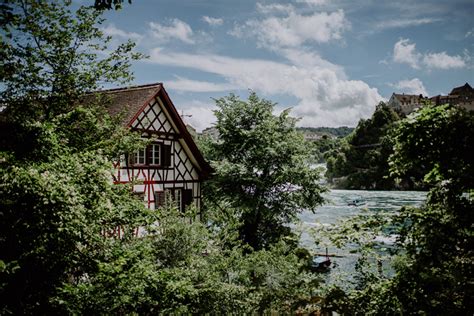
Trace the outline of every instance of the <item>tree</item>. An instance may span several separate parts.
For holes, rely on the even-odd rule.
[[[141,203],[132,197],[130,188],[113,185],[109,178],[113,160],[118,154],[135,148],[139,136],[129,134],[119,124],[120,118],[111,118],[105,110],[106,100],[100,99],[84,104],[81,96],[96,89],[103,83],[127,82],[132,76],[129,70],[130,60],[140,57],[132,52],[133,43],[123,44],[101,59],[99,50],[106,49],[109,38],[104,38],[97,24],[101,22],[100,14],[92,8],[81,7],[74,14],[68,6],[57,2],[33,1],[8,1],[2,5],[0,20],[1,32],[0,56],[2,56],[0,101],[3,107],[0,171],[1,182],[0,193],[0,281],[1,313],[28,314],[59,313],[61,308],[54,299],[64,284],[74,284],[82,278],[94,275],[114,243],[130,241],[136,228],[145,223],[146,211]],[[123,233],[120,241],[103,237],[119,227]]]
[[[94,3],[95,8],[99,10],[109,10],[113,8],[117,10],[121,9],[122,8],[122,4],[126,1],[122,0],[95,0]],[[128,3],[130,4],[133,2],[130,0],[128,0]]]
[[[399,119],[398,115],[391,109],[381,102],[376,108],[372,117],[366,120],[361,120],[353,133],[346,137],[347,142],[342,142],[340,147],[327,154],[328,158],[327,172],[326,175],[331,182],[336,178],[344,178],[344,182],[336,184],[339,186],[352,189],[390,189],[395,187],[394,181],[390,178],[388,158],[392,152],[392,142],[388,132]]]
[[[97,25],[101,21],[99,13],[90,8],[81,8],[73,14],[67,5],[45,1],[10,1],[2,5],[1,18],[1,103],[5,108],[1,119],[2,133],[0,156],[0,314],[123,314],[238,313],[247,314],[265,310],[289,312],[311,301],[311,294],[317,284],[314,275],[301,272],[303,263],[283,241],[266,250],[246,255],[241,247],[222,247],[231,243],[216,237],[200,222],[190,223],[172,206],[153,211],[147,210],[142,202],[132,196],[130,187],[113,184],[111,180],[112,161],[120,154],[143,146],[137,136],[120,127],[120,118],[111,118],[105,110],[107,99],[95,98],[86,102],[83,97],[105,82],[114,83],[130,80],[129,61],[138,56],[131,54],[132,44],[121,46],[104,58],[97,50],[105,41]],[[138,239],[136,235],[139,227],[148,233]]]
[[[78,280],[77,284],[67,284],[55,299],[69,314],[104,314],[108,313],[121,314],[190,314],[252,314],[256,312],[263,313],[267,311],[290,313],[301,307],[306,307],[311,301],[311,293],[315,292],[319,283],[316,276],[301,271],[303,263],[289,248],[285,243],[279,243],[265,250],[244,254],[241,247],[223,248],[221,242],[199,221],[189,222],[183,220],[182,213],[169,204],[153,214],[155,220],[160,221],[160,226],[146,226],[149,231],[160,230],[159,234],[154,234],[144,238],[137,238],[125,243],[118,241],[110,249],[108,256],[102,260],[98,271],[89,277]]]
[[[313,153],[313,158],[315,162],[320,163],[324,163],[327,155],[332,151],[341,145],[342,138],[330,138],[325,134],[319,139],[315,140],[312,142],[314,146]]]
[[[309,164],[311,150],[304,140],[302,134],[296,131],[295,124],[297,120],[289,116],[289,109],[276,116],[272,114],[274,105],[269,101],[259,98],[253,91],[246,102],[233,95],[215,100],[218,109],[215,113],[217,120],[216,126],[220,139],[205,147],[207,156],[215,170],[215,174],[208,187],[213,191],[207,193],[215,204],[224,200],[234,209],[233,214],[239,223],[239,239],[256,250],[263,249],[290,233],[290,228],[286,225],[291,222],[302,209],[314,209],[324,201],[320,194],[324,190],[319,184],[320,170],[311,168]]]
[[[405,119],[397,128],[392,136],[395,140],[394,153],[390,158],[391,172],[394,177],[405,177],[409,175],[416,175],[418,181],[423,181],[430,185],[435,185],[448,180],[452,189],[460,192],[474,187],[474,155],[472,138],[474,131],[474,112],[455,106],[446,105],[437,106],[427,106]]]
[[[341,232],[331,231],[332,236],[338,235],[338,239],[354,242],[354,235],[371,235],[367,232],[375,229],[376,235],[384,230],[398,235],[395,255],[392,259],[394,274],[389,277],[379,276],[376,269],[362,271],[358,279],[363,281],[362,286],[345,292],[340,289],[332,290],[331,303],[336,310],[350,314],[397,315],[464,315],[472,313],[474,309],[473,299],[474,261],[472,225],[474,221],[473,178],[474,170],[473,161],[474,113],[455,106],[443,105],[439,106],[427,106],[411,114],[397,125],[392,134],[395,142],[394,151],[389,160],[391,173],[395,176],[416,176],[415,181],[423,182],[431,188],[424,206],[420,208],[409,207],[402,208],[398,214],[377,214],[358,222],[343,226]],[[374,243],[374,238],[368,238],[365,245],[371,247]]]
[[[473,313],[474,307],[473,301],[474,295],[474,254],[472,246],[474,242],[472,230],[474,202],[472,193],[474,188],[474,113],[455,106],[443,105],[439,106],[428,106],[409,116],[396,128],[394,154],[390,157],[391,171],[398,176],[416,172],[424,182],[432,187],[429,194],[425,207],[418,209],[403,209],[397,219],[402,228],[399,243],[403,246],[402,261],[396,268],[396,274],[393,283],[393,292],[397,293],[403,312],[409,314],[418,313],[456,315]]]
[[[102,85],[109,83],[125,83],[133,79],[130,69],[130,61],[143,56],[132,51],[134,44],[130,41],[120,45],[105,56],[98,52],[108,50],[111,37],[105,37],[99,26],[103,21],[100,12],[90,7],[80,7],[74,14],[67,5],[56,2],[13,0],[5,3],[0,18],[2,28],[0,53],[2,57],[2,67],[1,78],[3,85],[0,97],[2,104],[7,104],[9,117],[17,121],[46,121],[60,114],[65,113],[76,107],[80,97],[88,92],[96,90]]]
[[[74,284],[85,277],[94,275],[110,248],[117,243],[125,243],[132,239],[136,228],[145,224],[145,211],[141,202],[132,198],[129,188],[113,185],[110,180],[110,161],[98,152],[89,152],[70,154],[50,153],[59,156],[50,162],[31,162],[24,164],[7,160],[8,166],[3,163],[0,170],[1,183],[0,198],[2,212],[0,216],[0,299],[2,313],[24,314],[49,313],[60,308],[52,301],[64,284]],[[122,239],[105,238],[119,226],[122,232]]]

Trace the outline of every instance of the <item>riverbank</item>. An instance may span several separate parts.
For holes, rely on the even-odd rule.
[[[307,249],[313,254],[325,252],[326,246],[330,254],[335,255],[331,260],[333,264],[326,278],[328,282],[338,282],[333,278],[337,275],[351,275],[355,269],[355,264],[359,256],[356,252],[355,246],[351,245],[340,249],[331,244],[328,240],[322,240],[320,244],[315,244],[315,239],[320,238],[316,232],[322,227],[327,227],[336,226],[341,221],[363,213],[368,215],[383,212],[396,212],[404,206],[411,206],[420,207],[426,200],[427,192],[423,191],[391,191],[359,190],[331,190],[323,195],[325,196],[327,203],[319,207],[314,213],[306,210],[299,214],[300,224],[292,228],[300,234],[300,244]],[[379,241],[389,246],[394,243],[394,236],[379,236]],[[347,204],[356,196],[362,200],[364,204],[357,206],[350,206]]]

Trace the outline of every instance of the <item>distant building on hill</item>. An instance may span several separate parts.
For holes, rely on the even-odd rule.
[[[422,94],[416,95],[403,94],[399,94],[393,93],[389,101],[388,102],[388,106],[393,108],[393,109],[406,115],[423,106],[428,100],[428,98],[423,96]]]
[[[197,131],[192,125],[188,124],[186,124],[186,128],[189,133],[193,138],[194,139],[196,139],[198,135]]]
[[[214,126],[210,127],[209,127],[203,130],[201,134],[205,136],[209,137],[214,140],[218,140],[219,138],[219,133],[216,127]]]
[[[306,132],[303,132],[304,139],[308,141],[312,141],[321,139],[323,136],[322,134]],[[328,135],[327,137],[329,137]]]
[[[329,133],[319,132],[311,132],[303,129],[302,132],[305,140],[308,141],[314,141],[319,140],[325,138],[334,139],[332,138],[337,138],[337,137]]]
[[[438,105],[447,103],[460,106],[465,108],[468,110],[474,110],[474,90],[467,82],[465,85],[458,87],[454,88],[447,96],[438,95],[430,98],[432,103]]]
[[[417,95],[401,94],[393,93],[387,105],[397,111],[406,115],[409,114],[417,109],[422,107],[429,102],[438,105],[449,103],[449,104],[463,107],[469,110],[474,110],[474,90],[467,82],[465,85],[455,88],[447,95],[441,95],[430,97],[426,97],[421,94]]]

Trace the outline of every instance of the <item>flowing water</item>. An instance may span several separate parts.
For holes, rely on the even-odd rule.
[[[359,214],[365,209],[369,214],[383,211],[396,212],[403,206],[421,206],[426,199],[426,192],[414,191],[374,191],[352,190],[332,190],[324,195],[328,202],[317,209],[315,213],[304,211],[299,216],[301,223],[298,228],[301,232],[300,244],[314,253],[325,253],[325,247],[317,246],[311,233],[312,228],[322,225],[337,225],[338,221]],[[340,250],[328,244],[328,250],[330,254],[338,255],[335,257],[331,257],[332,265],[329,274],[329,279],[333,275],[349,274],[354,271],[357,256],[349,246]],[[352,203],[358,199],[357,206],[349,206],[348,204]],[[384,241],[389,244],[394,241],[388,239]]]

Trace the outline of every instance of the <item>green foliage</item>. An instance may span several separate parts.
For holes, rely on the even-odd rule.
[[[122,4],[126,1],[122,0],[95,0],[94,3],[94,7],[99,10],[109,10],[113,8],[116,10],[118,10],[122,8]],[[130,0],[128,0],[128,3],[130,4],[133,2]]]
[[[471,191],[474,186],[473,144],[474,130],[474,113],[455,106],[444,105],[426,107],[403,120],[395,132],[396,145],[394,155],[390,158],[392,171],[398,176],[417,170],[421,180],[432,186],[425,208],[418,209],[403,209],[397,220],[404,225],[400,233],[400,244],[404,247],[403,261],[396,267],[397,273],[394,279],[394,288],[405,312],[410,313],[421,311],[430,314],[437,313],[455,315],[471,313],[474,309],[474,289],[472,285],[474,278],[474,254],[472,250],[473,238],[472,230],[474,202],[469,196],[462,193]]]
[[[138,136],[129,134],[119,124],[120,118],[111,118],[104,109],[104,99],[88,102],[81,106],[81,95],[98,87],[100,83],[125,82],[131,78],[129,70],[130,60],[139,56],[132,53],[133,43],[121,45],[109,55],[101,59],[98,50],[107,48],[109,39],[105,38],[97,25],[102,22],[99,13],[90,8],[81,7],[74,14],[68,7],[69,3],[36,1],[9,1],[3,5],[0,18],[2,69],[0,73],[2,81],[1,102],[5,107],[2,116],[2,132],[0,174],[1,178],[0,195],[1,210],[0,217],[0,259],[1,263],[0,280],[1,313],[28,314],[43,314],[60,311],[54,300],[64,283],[71,285],[96,273],[98,264],[114,244],[114,240],[103,236],[120,227],[122,232],[121,243],[130,242],[136,227],[143,225],[147,216],[142,203],[130,196],[130,187],[114,186],[111,180],[112,158],[139,145]]]
[[[441,186],[431,190],[426,207],[419,209],[403,209],[398,219],[406,224],[400,234],[400,243],[404,249],[403,260],[396,267],[397,274],[394,279],[393,291],[397,292],[397,296],[406,313],[413,313],[419,311],[423,311],[429,314],[439,313],[447,315],[454,315],[467,314],[474,310],[474,289],[472,285],[474,278],[474,260],[472,226],[474,219],[472,212],[474,205],[473,201],[454,194],[449,188]]]
[[[375,212],[371,210],[363,210],[360,214],[343,220],[334,225],[319,228],[314,231],[317,240],[328,240],[331,245],[349,251],[357,256],[354,273],[334,277],[333,281],[325,288],[325,298],[323,308],[330,311],[334,311],[344,315],[401,315],[400,303],[396,295],[392,292],[393,284],[393,266],[397,258],[394,254],[397,246],[386,244],[381,237],[391,238],[400,231],[401,226],[394,217],[393,212]]]
[[[333,288],[327,298],[329,307],[341,313],[371,315],[464,315],[471,314],[474,309],[473,299],[474,295],[474,258],[472,229],[474,202],[468,193],[472,191],[473,185],[472,179],[473,169],[472,161],[473,113],[458,107],[444,106],[427,106],[402,120],[393,133],[396,142],[393,154],[390,158],[392,172],[400,177],[409,174],[418,176],[418,181],[424,181],[432,187],[425,205],[421,208],[402,208],[398,214],[385,216],[379,219],[372,217],[368,220],[354,219],[339,227],[340,231],[332,231],[336,239],[346,242],[362,241],[361,265],[369,268],[359,269],[356,279],[359,283],[352,289]],[[396,257],[390,258],[394,270],[392,276],[377,275],[376,269],[370,267],[371,262],[370,257],[364,256],[364,252],[373,251],[375,245],[369,239],[360,237],[387,231],[398,234],[394,250]],[[380,247],[375,253],[380,254]]]
[[[395,145],[395,153],[390,157],[391,171],[394,176],[401,177],[408,175],[416,175],[418,181],[423,181],[430,185],[446,180],[452,181],[451,185],[470,189],[474,187],[474,141],[474,113],[456,106],[442,105],[440,106],[428,106],[419,111],[412,114],[399,125],[394,133]]]
[[[325,135],[330,137],[331,136],[339,138],[342,138],[350,134],[355,129],[350,127],[344,126],[340,126],[342,127],[331,128],[333,127],[298,127],[297,130],[303,132],[304,134],[309,133],[319,134],[319,135],[323,136]]]
[[[49,298],[54,296],[58,286],[64,282],[87,275],[95,265],[95,261],[102,256],[103,249],[109,244],[102,232],[114,229],[120,225],[125,233],[124,239],[128,239],[132,233],[133,229],[143,222],[144,215],[143,205],[130,197],[130,190],[120,186],[111,186],[110,175],[110,162],[96,152],[69,154],[64,154],[50,162],[41,163],[15,164],[1,168],[2,184],[0,194],[0,200],[2,204],[0,246],[2,250],[1,259],[7,267],[1,272],[0,282],[3,312],[20,313],[45,313],[51,308]]]
[[[372,117],[366,120],[361,120],[353,133],[346,137],[346,142],[341,142],[341,146],[326,154],[327,158],[327,169],[326,176],[330,182],[337,187],[352,189],[391,189],[395,187],[395,182],[390,178],[388,158],[393,151],[392,148],[393,144],[389,132],[392,127],[399,119],[397,114],[383,103],[379,103]]]
[[[89,151],[97,151],[111,159],[116,159],[119,153],[131,152],[144,143],[138,134],[129,133],[127,129],[121,125],[119,117],[112,117],[106,112],[104,105],[92,104],[86,107],[78,106],[67,113],[61,114],[45,122],[11,121],[5,124],[9,134],[8,139],[3,140],[3,150],[13,155],[10,159],[26,162],[33,161],[51,161],[66,153],[71,154]]]
[[[241,248],[223,249],[201,222],[189,222],[173,207],[167,207],[154,214],[156,222],[146,227],[148,235],[125,242],[121,240],[113,240],[114,244],[107,253],[105,258],[98,263],[96,272],[87,278],[78,279],[77,284],[66,284],[54,301],[70,313],[92,313],[96,314],[117,313],[162,313],[169,314],[184,313],[203,314],[207,313],[238,314],[271,311],[288,313],[308,304],[311,299],[310,294],[319,283],[315,276],[307,273],[300,273],[302,263],[283,242],[273,246],[269,249],[255,252],[244,256]]]
[[[2,123],[8,132],[8,139],[2,138],[0,169],[0,314],[207,314],[211,313],[244,314],[271,312],[290,313],[309,304],[318,284],[317,276],[303,272],[303,263],[287,243],[280,241],[261,251],[247,252],[235,242],[232,217],[228,225],[212,230],[199,221],[192,221],[193,213],[183,215],[170,203],[163,209],[151,211],[142,206],[144,202],[132,197],[130,186],[114,185],[111,178],[112,162],[120,154],[142,146],[137,135],[130,135],[120,125],[120,118],[111,118],[104,109],[107,105],[107,99],[93,98],[87,93],[99,87],[99,83],[120,82],[130,80],[129,61],[137,56],[131,53],[132,43],[125,44],[102,59],[97,53],[107,42],[97,25],[101,20],[98,11],[83,7],[73,14],[62,2],[10,1],[2,6],[1,18],[2,38],[0,49],[3,64],[1,101],[6,107]],[[294,121],[288,118],[286,113],[277,118],[263,113],[269,119],[249,140],[253,140],[276,127],[276,135],[259,150],[261,155],[277,150],[283,152],[296,151],[291,162],[300,168],[303,158],[302,151],[289,141],[300,141],[299,135],[282,143],[275,140],[285,134],[294,135]],[[317,186],[312,186],[312,174],[298,174],[314,189],[304,194],[298,191],[285,206],[295,205],[301,201],[310,204],[320,200],[320,195],[310,196]],[[271,180],[281,186],[292,172],[287,165],[281,165],[284,170]]]
[[[129,42],[120,45],[105,56],[99,52],[109,50],[110,37],[105,37],[99,26],[103,21],[99,12],[90,7],[80,7],[76,12],[72,12],[67,1],[65,6],[62,2],[12,0],[3,5],[0,17],[2,31],[0,35],[0,56],[2,56],[2,69],[0,77],[3,84],[0,99],[1,103],[7,105],[8,113],[15,121],[41,121],[48,120],[60,114],[70,112],[84,93],[96,90],[100,84],[115,83],[125,83],[133,79],[130,69],[130,61],[143,56],[132,52],[134,44]]]
[[[318,183],[320,171],[309,166],[310,151],[301,134],[295,130],[296,119],[289,117],[289,111],[283,111],[278,117],[272,114],[274,104],[259,97],[252,92],[246,102],[233,95],[215,100],[218,109],[215,113],[217,120],[216,127],[219,133],[219,140],[211,141],[203,148],[215,171],[215,175],[209,184],[206,194],[214,205],[225,203],[234,209],[228,217],[236,217],[236,222],[240,222],[239,235],[241,240],[256,250],[268,247],[272,243],[278,241],[282,236],[289,235],[291,229],[284,225],[295,219],[297,213],[304,208],[314,210],[323,200],[319,193],[324,190]]]
[[[324,135],[319,139],[315,140],[312,142],[314,146],[313,153],[312,153],[314,161],[318,163],[323,163],[325,162],[327,157],[330,157],[330,152],[341,146],[341,144],[344,140],[340,138],[331,138]]]

